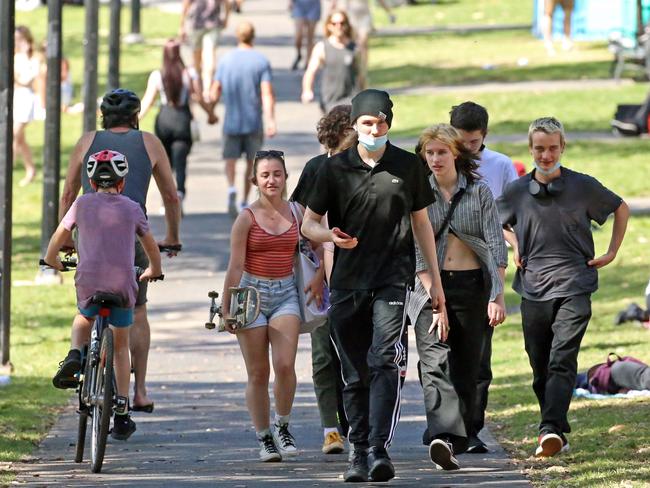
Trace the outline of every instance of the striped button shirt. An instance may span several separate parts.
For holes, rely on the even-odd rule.
[[[475,252],[483,269],[490,275],[490,301],[494,301],[504,288],[497,268],[507,266],[507,250],[494,199],[488,186],[480,180],[469,184],[464,174],[458,174],[458,190],[464,188],[465,192],[459,202],[449,224],[436,243],[438,264],[442,268],[447,248],[447,238],[450,231]],[[429,179],[436,198],[435,202],[427,208],[434,233],[438,232],[450,208],[450,204],[442,194],[433,175]],[[428,293],[420,281],[416,278],[414,291],[411,295],[407,311],[413,325],[422,309],[429,298]],[[427,269],[426,263],[419,249],[416,245],[416,273]]]

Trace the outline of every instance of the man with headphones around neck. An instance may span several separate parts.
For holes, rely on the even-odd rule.
[[[565,434],[571,431],[567,416],[577,372],[577,358],[581,341],[591,317],[591,294],[598,289],[598,270],[614,260],[624,237],[629,213],[628,205],[618,196],[606,188],[594,178],[562,166],[561,158],[565,148],[565,137],[563,125],[554,117],[544,117],[533,121],[529,128],[529,149],[534,161],[535,170],[508,185],[497,202],[502,224],[512,239],[516,272],[512,288],[522,297],[521,307],[522,323],[525,346],[533,373],[533,386],[541,411],[536,457],[548,457],[567,450],[569,445]],[[608,252],[596,258],[591,228],[592,220],[602,226],[612,212],[615,216]]]

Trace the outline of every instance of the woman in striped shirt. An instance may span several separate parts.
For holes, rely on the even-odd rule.
[[[432,312],[427,291],[430,287],[426,265],[418,251],[416,269],[417,277],[415,289],[411,297],[408,312],[415,327],[430,439],[447,440],[447,448],[461,451],[466,448],[464,439],[470,430],[476,395],[476,381],[479,369],[479,360],[484,338],[482,327],[498,325],[505,320],[503,285],[507,253],[494,199],[488,186],[480,181],[474,156],[464,148],[462,137],[450,124],[439,124],[426,129],[420,136],[417,151],[432,172],[429,178],[436,200],[427,210],[436,236],[437,254],[446,301],[447,320],[440,320]],[[450,411],[459,408],[463,422],[456,420],[442,426],[442,419],[450,419]],[[447,217],[454,200],[456,206],[451,218]],[[447,378],[451,379],[454,388],[450,388]],[[436,448],[446,448],[439,443]]]
[[[295,221],[289,204],[285,199],[287,174],[283,154],[279,151],[258,151],[254,160],[252,182],[259,189],[259,198],[241,212],[235,221],[231,233],[231,254],[224,285],[222,309],[227,312],[230,308],[230,296],[228,289],[234,286],[253,286],[258,290],[260,297],[260,315],[254,323],[236,330],[229,327],[231,333],[236,333],[245,362],[248,378],[246,390],[247,406],[257,433],[262,461],[280,461],[282,457],[298,454],[294,439],[288,429],[289,419],[296,388],[295,359],[301,318],[296,285],[293,273],[293,262],[299,238],[299,224]],[[270,407],[268,388],[270,371],[269,358],[269,345],[275,375],[274,394],[276,413],[273,425],[269,423]]]

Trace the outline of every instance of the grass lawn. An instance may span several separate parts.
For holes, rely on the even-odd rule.
[[[533,7],[531,2],[516,0],[437,0],[434,5],[428,0],[420,0],[418,5],[410,6],[404,5],[393,10],[397,18],[396,26],[438,26],[461,25],[532,24]],[[374,11],[374,22],[377,27],[385,27],[389,25],[387,17],[382,9],[375,4]]]
[[[618,103],[641,103],[645,98],[649,88],[648,83],[635,83],[635,84],[605,88],[578,90],[561,90],[553,91],[545,90],[534,92],[521,91],[499,92],[476,92],[466,91],[435,93],[435,88],[428,95],[397,95],[393,96],[394,106],[394,124],[391,134],[397,137],[416,137],[427,124],[449,121],[449,112],[452,106],[470,100],[485,106],[490,114],[489,130],[493,134],[526,134],[531,121],[540,116],[553,115],[560,119],[568,132],[595,131],[610,131],[610,124]]]
[[[539,417],[537,402],[531,387],[532,375],[524,349],[519,315],[513,315],[494,334],[493,367],[495,378],[491,387],[489,417],[494,432],[501,442],[538,486],[551,487],[585,486],[594,487],[648,486],[650,479],[650,426],[648,422],[648,399],[622,400],[574,400],[568,416],[574,432],[568,435],[572,451],[544,462],[530,457],[535,447]],[[579,372],[603,360],[610,351],[623,355],[631,355],[650,362],[650,331],[633,324],[614,326],[613,321],[616,312],[633,301],[643,304],[643,292],[648,279],[647,246],[650,239],[650,217],[637,217],[631,220],[625,240],[616,261],[600,271],[600,290],[592,297],[593,315],[579,355]],[[605,252],[611,233],[611,219],[595,236],[597,254]],[[511,290],[506,298],[509,304],[518,303],[518,298]]]
[[[70,399],[70,393],[54,389],[51,380],[58,363],[65,355],[69,347],[70,324],[75,306],[74,288],[69,286],[36,287],[24,283],[34,279],[40,252],[40,225],[42,185],[43,122],[34,122],[28,126],[27,134],[39,171],[37,182],[24,188],[14,187],[13,262],[11,353],[11,360],[15,368],[11,384],[0,389],[0,487],[12,480],[12,474],[2,467],[2,463],[16,460],[31,453],[53,421],[60,407]],[[124,46],[121,59],[123,84],[142,94],[150,71],[158,67],[162,56],[161,46],[165,39],[175,34],[177,25],[176,16],[149,9],[143,9],[142,27],[148,44]],[[75,96],[79,100],[83,69],[82,46],[84,22],[82,8],[64,7],[64,53],[70,59],[75,86]],[[81,115],[62,115],[62,175],[64,175],[69,154],[81,131]],[[38,41],[43,39],[46,28],[46,9],[40,8],[31,12],[17,12],[16,23],[29,25]],[[102,79],[106,81],[108,8],[102,7],[100,20],[99,93],[103,93]],[[23,177],[22,163],[18,162],[14,174],[14,183]],[[129,24],[128,9],[124,8],[123,31],[127,33]],[[63,277],[70,283],[74,276],[70,273]],[[146,125],[151,125],[154,117],[148,117]]]
[[[370,80],[373,85],[389,88],[429,84],[436,85],[498,81],[504,82],[538,80],[596,78],[610,78],[610,69],[612,57],[604,42],[577,43],[574,50],[567,52],[562,51],[552,58],[548,57],[541,41],[531,36],[530,32],[519,30],[508,31],[478,32],[463,34],[440,33],[394,37],[372,37],[369,54],[370,70]]]

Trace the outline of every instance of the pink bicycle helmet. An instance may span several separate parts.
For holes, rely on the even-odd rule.
[[[87,173],[90,180],[94,182],[100,187],[107,188],[114,186],[125,177],[128,172],[128,163],[126,157],[122,154],[116,151],[108,150],[102,150],[89,156],[86,166]]]

